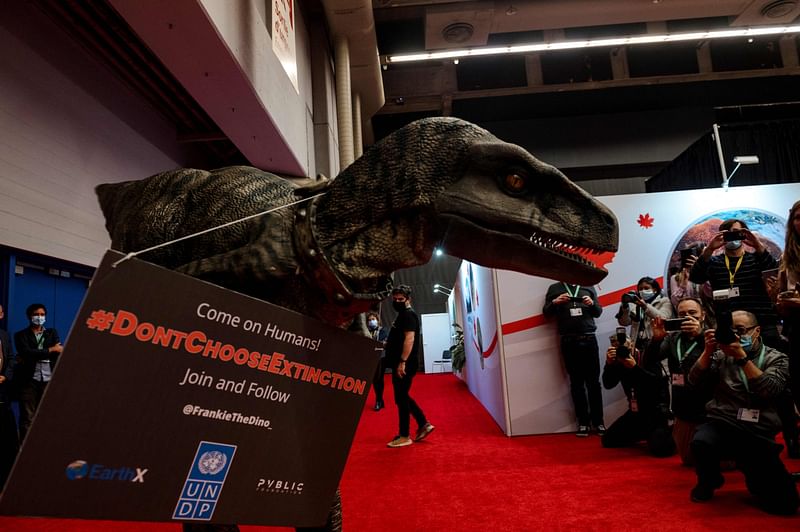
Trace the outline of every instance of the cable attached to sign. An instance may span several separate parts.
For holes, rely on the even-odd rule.
[[[112,268],[116,268],[121,263],[142,254],[186,240],[211,232],[239,223],[268,214],[272,213],[285,208],[294,206],[314,199],[323,196],[327,192],[323,192],[318,194],[277,207],[217,226],[159,244],[139,251],[127,253],[124,257],[112,264]]]

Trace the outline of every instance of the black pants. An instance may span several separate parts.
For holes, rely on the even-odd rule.
[[[797,424],[798,420],[795,410],[795,389],[798,379],[795,375],[797,372],[797,362],[792,363],[792,343],[785,340],[778,334],[777,328],[772,324],[762,328],[761,334],[765,344],[786,354],[789,359],[789,379],[787,388],[784,391],[776,400],[776,408],[782,424],[782,429],[785,441],[790,442],[797,442],[800,437],[800,432]]]
[[[19,449],[19,441],[16,421],[9,402],[0,402],[0,490],[1,492],[15,460]]]
[[[383,394],[385,386],[384,374],[387,367],[386,362],[386,357],[382,357],[379,362],[373,380],[373,387],[375,394],[376,402],[383,402]]]
[[[20,414],[19,425],[20,441],[24,441],[32,423],[36,411],[46,388],[47,383],[31,379],[21,385],[19,392],[19,400]]]
[[[778,514],[789,515],[796,513],[800,501],[794,480],[787,471],[779,456],[782,447],[773,441],[758,437],[729,423],[713,420],[699,426],[692,441],[691,447],[695,460],[698,483],[712,488],[721,485],[720,460],[733,459],[744,475],[747,488],[757,499],[765,511]]]
[[[675,443],[672,437],[671,430],[665,418],[658,414],[645,414],[641,412],[635,412],[628,410],[608,428],[601,441],[603,446],[607,448],[614,448],[631,446],[641,441],[646,440],[650,454],[656,457],[664,457],[671,456],[675,451]]]
[[[428,422],[422,410],[410,396],[409,393],[414,375],[407,373],[403,378],[399,378],[395,369],[392,374],[392,381],[394,392],[394,398],[398,409],[399,423],[399,436],[409,437],[410,431],[410,415],[413,415],[419,427],[422,427]]]
[[[600,381],[600,370],[598,344],[594,334],[586,335],[564,335],[561,339],[561,349],[565,364],[565,368],[570,378],[570,390],[579,426],[592,424],[596,426],[604,424],[602,397]]]

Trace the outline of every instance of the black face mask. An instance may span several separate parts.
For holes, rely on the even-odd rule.
[[[398,312],[399,312],[403,311],[406,307],[406,302],[394,301],[392,303],[393,308]]]

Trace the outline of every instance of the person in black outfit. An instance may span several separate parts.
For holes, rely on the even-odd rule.
[[[640,351],[634,348],[631,340],[627,339],[623,349],[618,353],[619,346],[615,342],[608,348],[602,376],[603,387],[611,389],[621,382],[629,403],[629,409],[607,429],[601,440],[604,447],[609,448],[627,447],[646,439],[649,451],[653,456],[664,457],[672,455],[675,451],[675,444],[672,438],[669,424],[669,395],[668,382],[664,373],[658,356],[646,356]]]
[[[378,364],[373,380],[373,387],[376,399],[374,410],[378,411],[384,408],[383,391],[384,393],[384,376],[387,365],[386,362],[385,349],[381,349],[381,358]],[[380,319],[377,313],[371,312],[367,314],[367,326],[372,339],[380,343],[385,347],[388,334],[385,328],[380,326]]]
[[[54,371],[58,356],[63,350],[57,330],[52,328],[46,329],[44,325],[46,318],[46,307],[42,304],[36,303],[28,306],[25,313],[31,323],[29,327],[15,333],[14,338],[17,354],[13,377],[15,385],[19,391],[20,413],[20,436],[21,442],[26,436],[36,411],[49,381]]]
[[[704,349],[705,314],[701,300],[695,297],[688,297],[680,300],[677,305],[678,317],[683,319],[680,331],[668,335],[661,344],[661,358],[667,360],[670,372],[672,397],[671,408],[674,418],[672,431],[677,450],[683,464],[691,467],[694,462],[691,453],[690,444],[697,426],[705,421],[705,405],[711,398],[713,389],[707,388],[703,389],[690,386],[687,380],[688,373]]]
[[[0,492],[3,487],[12,467],[19,448],[19,440],[17,426],[11,406],[11,396],[9,388],[10,369],[12,364],[11,353],[11,343],[8,333],[0,328]],[[0,321],[5,317],[2,305],[0,305]]]
[[[709,242],[692,268],[689,281],[700,283],[709,281],[713,290],[728,290],[728,298],[725,303],[728,311],[743,310],[755,315],[760,327],[762,340],[766,345],[784,353],[790,351],[787,343],[780,335],[777,328],[778,317],[776,309],[770,297],[762,275],[764,271],[778,268],[778,262],[769,252],[757,236],[749,230],[745,222],[737,219],[727,219],[719,227],[719,231]],[[790,457],[800,457],[800,439],[791,391],[788,387],[778,401],[778,409],[783,425],[783,432]],[[743,240],[725,241],[726,233],[739,232]],[[712,255],[716,250],[724,247],[724,254]],[[754,249],[753,253],[745,251],[744,244]]]
[[[588,437],[590,422],[600,435],[605,433],[601,387],[599,380],[600,374],[599,349],[595,334],[596,327],[594,319],[601,315],[602,309],[593,288],[559,282],[550,286],[545,297],[543,312],[546,316],[556,316],[558,331],[561,336],[561,351],[570,381],[570,389],[578,423],[577,437]]]
[[[420,319],[410,305],[411,288],[401,284],[392,290],[393,307],[398,313],[388,336],[386,350],[387,364],[393,368],[392,379],[395,402],[398,408],[399,424],[399,434],[386,445],[393,448],[409,445],[413,443],[410,437],[409,416],[413,415],[418,425],[418,430],[413,441],[421,441],[434,430],[434,426],[428,422],[422,410],[409,394],[413,378],[417,371],[420,340]]]

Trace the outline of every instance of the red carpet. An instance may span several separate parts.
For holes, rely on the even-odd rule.
[[[437,428],[425,441],[394,450],[385,445],[395,435],[397,422],[394,404],[377,413],[372,411],[373,397],[369,398],[341,484],[346,531],[457,531],[565,529],[597,530],[777,530],[800,529],[800,517],[772,517],[755,508],[739,472],[726,473],[726,484],[709,504],[693,504],[687,497],[695,479],[693,471],[680,465],[677,457],[658,459],[647,457],[642,449],[603,450],[596,435],[581,440],[571,434],[507,438],[461,382],[451,375],[421,375],[416,378],[411,393]],[[180,530],[176,524],[117,523],[70,520],[0,518],[0,529],[17,532],[51,531],[68,532],[163,532]],[[241,527],[249,532],[287,530],[263,527]],[[800,461],[786,460],[789,469],[800,470]],[[391,397],[391,384],[387,384],[386,399]]]

